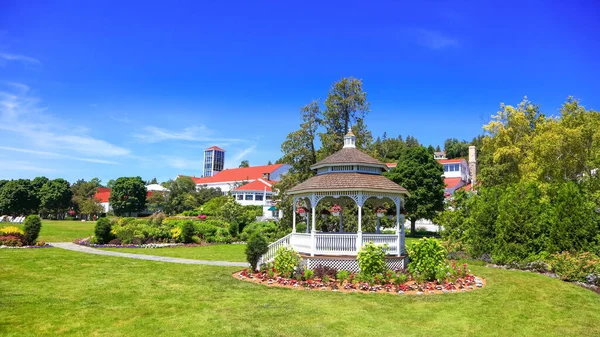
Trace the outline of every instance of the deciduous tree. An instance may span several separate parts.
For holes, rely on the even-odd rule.
[[[109,201],[116,215],[131,215],[131,213],[143,211],[146,206],[146,197],[147,193],[144,181],[139,177],[121,177],[116,180],[111,191]]]
[[[414,235],[416,229],[415,224],[418,219],[433,219],[437,213],[443,210],[444,206],[444,190],[443,167],[433,157],[426,147],[418,146],[420,147],[408,147],[401,155],[396,167],[385,173],[388,178],[402,186],[408,190],[411,196],[406,198],[405,208],[408,213],[407,216],[411,223],[411,235]]]

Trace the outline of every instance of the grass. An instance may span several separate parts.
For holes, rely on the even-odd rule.
[[[139,249],[141,248],[102,248],[106,250],[138,254],[142,254],[173,257],[206,260],[235,261],[246,261],[245,252],[244,252],[246,245],[244,244],[224,244],[218,245],[192,247],[155,248]],[[407,246],[418,240],[414,238],[406,238],[406,244]]]
[[[138,254],[142,254],[173,257],[194,259],[203,260],[238,261],[246,261],[245,251],[246,244],[221,244],[219,245],[201,246],[195,247],[151,248],[146,249],[142,248],[102,248],[106,250]]]
[[[87,222],[68,220],[42,220],[42,226],[38,241],[53,242],[69,242],[79,238],[84,238],[93,235],[95,223],[94,221],[85,221]],[[18,227],[22,229],[24,225],[20,224]]]
[[[588,290],[537,274],[473,266],[474,273],[487,278],[486,288],[474,292],[427,296],[396,296],[384,294],[343,294],[330,292],[277,289],[235,280],[230,276],[235,268],[175,264],[91,255],[56,249],[6,250],[0,252],[0,288],[2,292],[0,303],[0,336],[64,335],[87,336],[179,336],[190,335],[213,336],[380,336],[384,335],[427,336],[600,336],[600,296]]]

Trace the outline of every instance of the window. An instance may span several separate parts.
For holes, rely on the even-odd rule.
[[[458,172],[459,170],[460,172],[460,164],[454,164],[454,171]]]
[[[256,193],[255,198],[254,200],[261,201],[263,200],[263,195],[261,194],[257,194]]]
[[[444,172],[449,172],[449,165],[444,165]]]
[[[279,213],[278,210],[273,210],[272,213],[272,217],[274,218],[278,218]]]
[[[266,198],[266,200],[271,200],[272,198],[272,196],[271,195],[267,195]]]
[[[246,194],[245,196],[245,200],[253,200],[253,195],[251,194]]]
[[[237,200],[243,200],[243,194],[238,194],[237,196]]]

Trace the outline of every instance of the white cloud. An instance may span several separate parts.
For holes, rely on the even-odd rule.
[[[243,149],[242,149],[235,154],[231,159],[227,159],[227,155],[226,158],[225,168],[237,167],[242,160],[246,160],[248,155],[256,150],[256,145],[253,145],[247,148]]]
[[[197,160],[180,157],[168,156],[161,156],[164,163],[171,167],[179,169],[195,169],[201,172],[203,171],[203,160]]]
[[[6,52],[0,52],[0,60],[9,61],[14,61],[21,62],[25,64],[34,65],[41,65],[41,62],[35,58],[22,55],[5,53]]]
[[[47,167],[41,167],[27,161],[16,160],[6,159],[2,158],[2,165],[0,168],[0,173],[12,171],[16,171],[18,172],[22,171],[26,171],[46,173],[51,173],[56,171]]]
[[[87,134],[87,130],[77,125],[70,125],[66,122],[55,119],[51,114],[47,113],[46,108],[40,105],[40,99],[30,93],[29,87],[23,84],[15,83],[5,83],[5,87],[9,89],[4,91],[0,87],[0,131],[0,140],[3,145],[14,144],[19,144],[21,150],[39,151],[45,153],[53,153],[64,158],[106,164],[117,164],[113,161],[88,157],[92,156],[111,157],[125,156],[130,154],[129,150],[94,137]]]
[[[113,165],[119,163],[112,161],[92,158],[80,157],[71,156],[53,152],[33,150],[29,149],[17,148],[12,147],[0,146],[0,150],[4,150],[8,151],[33,154],[42,156],[46,157],[70,159],[80,161]]]
[[[441,32],[423,29],[418,29],[414,31],[416,36],[417,42],[421,45],[428,48],[436,50],[444,49],[454,47],[458,47],[459,43],[457,39],[452,38],[441,33]]]
[[[220,138],[214,136],[215,132],[203,125],[188,127],[180,131],[176,130],[169,130],[153,126],[147,126],[143,129],[143,133],[134,134],[134,137],[142,141],[149,143],[155,143],[163,141],[174,140],[201,142],[239,142],[243,141],[242,139],[230,138]]]

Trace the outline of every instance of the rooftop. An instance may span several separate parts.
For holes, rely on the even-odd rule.
[[[210,150],[214,150],[221,151],[225,152],[225,150],[217,146],[213,146],[211,147],[210,147],[206,149],[205,150],[205,151]]]
[[[341,172],[337,173],[331,173],[313,176],[304,182],[297,185],[288,191],[290,193],[310,191],[361,190],[372,190],[398,192],[407,192],[407,190],[382,175],[367,174],[354,172]]]
[[[284,165],[282,164],[274,164],[270,165],[257,166],[242,168],[226,169],[217,173],[211,177],[189,177],[197,184],[204,184],[224,182],[229,182],[249,180],[255,180],[261,178],[265,172],[270,174]]]
[[[331,155],[311,166],[311,169],[315,169],[323,166],[347,164],[352,163],[374,165],[382,167],[383,169],[387,169],[386,165],[382,163],[376,159],[355,148],[349,147],[347,148],[343,148],[335,153]]]

